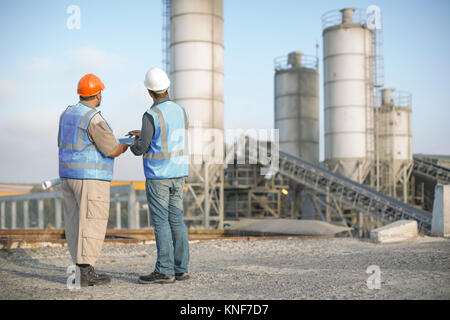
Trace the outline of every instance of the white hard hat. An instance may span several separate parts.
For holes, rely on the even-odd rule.
[[[151,68],[146,74],[144,84],[146,88],[154,92],[159,93],[166,91],[169,87],[170,85],[170,81],[166,73],[166,72],[159,68],[155,67],[156,68]]]

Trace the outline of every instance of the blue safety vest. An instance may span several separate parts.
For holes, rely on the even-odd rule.
[[[144,171],[146,178],[155,179],[162,179],[183,177],[188,176],[189,167],[188,144],[187,132],[188,126],[188,119],[186,111],[182,107],[168,99],[163,99],[146,111],[153,117],[155,129],[153,137],[148,151],[143,156],[143,161]]]
[[[111,181],[113,176],[114,158],[104,156],[88,138],[87,129],[92,118],[101,111],[85,106],[79,102],[77,105],[69,106],[63,113],[60,118],[58,138],[59,156],[59,175],[64,178],[102,180],[107,181]]]

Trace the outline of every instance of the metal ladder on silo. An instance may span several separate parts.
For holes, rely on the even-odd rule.
[[[413,173],[415,174],[423,176],[432,180],[439,184],[447,185],[450,184],[450,169],[440,166],[430,161],[425,160],[414,156]]]
[[[162,0],[162,34],[161,40],[162,42],[162,64],[163,68],[171,79],[171,49],[170,51],[171,39],[171,0]]]
[[[404,219],[417,221],[419,232],[423,234],[429,234],[431,230],[432,214],[413,207],[376,191],[364,185],[359,184],[351,180],[331,172],[319,166],[307,162],[284,152],[279,151],[279,162],[278,173],[294,182],[306,186],[321,195],[326,196],[343,205],[354,209],[367,216],[372,217],[383,224],[387,224]],[[258,150],[249,148],[249,159],[259,162]],[[259,152],[267,154],[267,150],[259,146]]]

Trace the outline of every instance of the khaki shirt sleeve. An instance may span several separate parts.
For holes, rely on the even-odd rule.
[[[90,140],[94,143],[100,152],[105,156],[109,156],[115,151],[118,146],[118,142],[106,122],[98,112],[91,120],[89,125],[87,129],[88,136]]]

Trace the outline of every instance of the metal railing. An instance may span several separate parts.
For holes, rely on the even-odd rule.
[[[399,107],[411,107],[412,105],[412,95],[410,92],[404,91],[394,91],[392,94],[393,102],[394,106]]]
[[[54,228],[60,228],[62,223],[61,206],[62,192],[56,192],[34,193],[28,194],[4,196],[0,197],[0,229],[7,229],[7,216],[9,219],[9,229],[15,229],[19,227],[26,229],[33,228],[44,229],[45,225],[44,226],[45,221],[52,220]],[[45,220],[44,201],[51,198],[54,202],[54,215],[53,219],[46,218]],[[18,211],[21,209],[22,217],[20,225],[19,222]],[[30,210],[31,205],[35,204],[36,203],[35,210]],[[32,219],[32,213],[36,216],[36,219]],[[9,217],[7,214],[7,210],[9,207]],[[30,212],[32,211],[37,211],[37,212]]]
[[[310,55],[302,55],[301,58],[301,68],[305,68],[317,70],[318,66],[318,58],[314,56]],[[276,71],[287,70],[288,70],[294,67],[292,65],[288,63],[288,57],[286,54],[285,56],[281,56],[274,59],[274,67]]]
[[[0,197],[0,229],[38,229],[53,228],[60,229],[64,227],[64,221],[62,203],[63,195],[61,191],[56,191],[52,192],[39,192],[27,194],[4,196]],[[130,229],[138,229],[142,227],[149,227],[150,222],[146,196],[141,194],[137,194],[133,184],[128,185],[114,186],[110,188],[110,211],[115,214],[110,216],[110,220],[108,224],[116,229],[121,229],[125,226],[122,220],[122,207],[126,209],[126,227]],[[53,200],[53,205],[47,202]],[[46,203],[51,208],[45,208]],[[37,203],[35,206],[33,202]]]
[[[342,14],[340,10],[332,10],[324,13],[321,18],[322,22],[322,29],[326,29],[326,28],[342,24]],[[365,24],[367,20],[367,14],[365,9],[358,8],[354,10],[352,22],[354,23]]]

